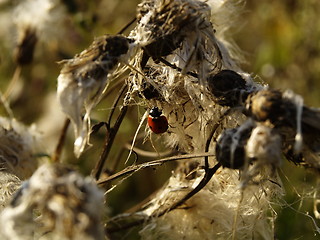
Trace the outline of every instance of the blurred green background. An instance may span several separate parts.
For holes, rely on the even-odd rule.
[[[239,13],[237,25],[232,27],[228,33],[235,40],[247,62],[241,65],[244,70],[257,76],[257,80],[268,84],[274,88],[284,89],[290,89],[304,97],[305,104],[309,106],[320,107],[320,0],[306,0],[302,1],[294,0],[248,0]],[[10,98],[10,104],[16,118],[26,124],[36,123],[44,133],[49,132],[46,136],[49,145],[54,148],[63,123],[63,119],[57,105],[53,103],[57,77],[60,71],[57,61],[71,57],[80,52],[90,44],[95,36],[99,36],[106,33],[115,34],[135,16],[136,0],[94,0],[90,1],[72,0],[62,0],[66,8],[67,16],[61,29],[61,36],[56,39],[50,39],[37,45],[34,59],[31,64],[22,68],[21,76]],[[277,213],[277,219],[275,224],[276,234],[275,239],[319,239],[319,234],[315,234],[316,227],[314,223],[320,225],[320,220],[313,221],[307,214],[313,217],[313,196],[319,188],[316,174],[290,163],[285,162],[280,173],[286,193],[281,205],[275,200],[273,206]],[[112,214],[122,212],[138,203],[164,183],[174,166],[173,164],[164,166],[155,170],[151,169],[139,172],[111,193],[108,197],[108,203],[111,207]],[[10,10],[18,1],[0,1],[0,16],[2,24],[0,29],[0,90],[4,93],[17,67],[13,57],[16,35],[14,27],[10,23]],[[78,161],[72,156],[72,129],[64,155],[64,161],[75,164],[85,174],[89,174],[101,151],[105,133],[103,129],[92,137],[93,147],[86,152]],[[114,165],[119,156],[122,160],[118,164],[122,169],[124,158],[120,156],[122,143],[129,142],[135,131],[139,118],[144,114],[144,109],[130,108],[128,115],[121,127],[114,146],[110,156],[110,165]],[[112,99],[116,96],[115,92],[100,104],[94,116],[99,121],[106,120],[112,103]],[[142,144],[142,139],[138,145],[145,149],[153,148]],[[60,119],[56,120],[52,114],[56,112]],[[160,152],[166,149],[162,146],[157,146]],[[7,115],[2,107],[0,115]],[[46,147],[51,148],[45,145],[44,152],[49,151]],[[139,159],[140,163],[148,159]],[[158,143],[158,138],[153,140]]]

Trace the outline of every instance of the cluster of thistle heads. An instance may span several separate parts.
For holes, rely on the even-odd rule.
[[[105,35],[95,39],[92,45],[72,59],[64,61],[58,80],[58,97],[63,110],[72,121],[75,131],[74,153],[78,158],[89,144],[91,128],[90,114],[106,93],[110,85],[121,82],[121,86],[127,86],[127,93],[123,96],[122,107],[128,107],[135,105],[145,108],[146,112],[137,125],[137,134],[146,123],[146,119],[150,110],[156,108],[161,110],[169,126],[163,136],[168,147],[181,153],[194,153],[214,151],[215,157],[211,163],[217,167],[210,169],[208,159],[197,159],[191,164],[187,164],[177,170],[171,177],[175,178],[183,173],[185,177],[198,169],[199,165],[204,164],[206,173],[203,180],[194,188],[198,191],[216,169],[220,167],[241,171],[241,186],[246,187],[249,183],[262,184],[268,180],[277,176],[276,170],[281,164],[283,156],[295,163],[319,170],[319,149],[320,126],[316,119],[320,118],[320,111],[304,106],[302,98],[289,91],[274,90],[265,85],[256,83],[251,75],[243,72],[238,65],[236,56],[230,51],[219,33],[219,26],[215,24],[216,16],[211,9],[220,3],[213,1],[209,2],[186,0],[146,0],[137,5],[137,12],[133,28],[128,35]],[[171,203],[173,197],[163,197],[165,192],[176,187],[169,184],[165,186],[157,201],[149,206],[149,210],[143,211],[145,218],[151,218],[172,210],[190,198],[193,194],[186,195],[180,203]],[[146,126],[145,136],[153,135],[151,130]],[[167,209],[159,211],[165,205],[170,205]],[[202,178],[196,174],[194,178]]]
[[[144,0],[137,7],[136,15],[128,35],[124,35],[122,30],[116,35],[108,34],[95,38],[91,45],[73,58],[59,62],[62,71],[58,77],[57,95],[62,110],[71,121],[74,129],[74,154],[78,159],[90,145],[90,135],[92,131],[91,114],[109,91],[117,91],[116,86],[121,85],[126,94],[119,92],[120,104],[127,108],[135,105],[144,108],[146,112],[137,124],[137,133],[143,130],[147,138],[156,133],[149,128],[146,120],[151,109],[155,109],[165,117],[165,131],[159,131],[168,148],[183,154],[214,153],[209,165],[208,158],[196,158],[188,164],[182,164],[172,174],[171,179],[152,203],[142,211],[144,221],[154,220],[182,205],[197,192],[187,195],[183,198],[181,192],[177,195],[184,200],[175,205],[176,198],[171,196],[182,189],[194,188],[201,192],[203,182],[208,183],[217,170],[222,167],[216,180],[224,177],[232,171],[241,171],[241,181],[233,177],[227,178],[231,186],[241,183],[244,188],[251,183],[263,184],[263,180],[274,177],[283,157],[293,162],[320,171],[320,111],[303,105],[303,99],[290,91],[271,90],[268,86],[256,83],[251,75],[241,70],[237,61],[237,55],[232,52],[222,36],[224,29],[217,23],[222,15],[228,12],[230,1],[162,0]],[[32,176],[16,193],[8,206],[1,215],[1,220],[7,222],[3,235],[11,239],[22,239],[21,234],[31,236],[36,232],[39,236],[88,239],[104,239],[103,232],[100,222],[103,197],[92,181],[83,178],[70,168],[59,165],[44,165],[33,174],[37,164],[31,160],[34,150],[30,145],[30,136],[16,129],[14,123],[10,122],[9,126],[1,128],[0,145],[1,163],[11,183],[5,188],[8,198],[21,186],[21,181]],[[26,27],[19,39],[16,55],[16,61],[20,66],[32,62],[34,49],[44,29],[30,25]],[[48,13],[55,8],[57,1],[46,1]],[[34,210],[38,211],[42,218],[34,219]],[[242,215],[255,220],[259,215]],[[212,189],[207,187],[210,191],[204,193],[211,197]],[[1,201],[3,208],[8,199]],[[205,170],[204,179],[201,173],[201,169]],[[196,204],[193,211],[198,213]],[[193,187],[197,180],[201,183]],[[240,199],[240,195],[236,195],[235,200]],[[221,189],[221,196],[226,196]],[[8,144],[15,141],[16,145]],[[230,229],[236,225],[230,224]],[[41,228],[40,232],[34,229]],[[15,11],[23,11],[19,8]],[[213,216],[209,216],[212,222]]]
[[[136,25],[128,35],[106,35],[96,38],[90,46],[72,59],[62,61],[63,66],[58,79],[58,96],[62,109],[72,121],[75,131],[74,152],[78,158],[89,143],[90,129],[90,115],[92,110],[101,100],[109,85],[118,80],[129,87],[122,105],[129,105],[134,101],[148,111],[154,107],[160,108],[168,119],[170,127],[168,132],[174,140],[169,143],[185,152],[190,152],[202,150],[194,130],[206,132],[218,119],[215,115],[223,117],[222,111],[232,109],[250,119],[244,125],[227,131],[219,138],[217,160],[222,162],[223,166],[238,169],[259,158],[272,159],[277,158],[276,163],[280,161],[282,152],[295,163],[304,163],[318,169],[316,159],[309,160],[310,155],[306,152],[312,152],[315,158],[318,154],[318,143],[308,144],[310,132],[319,137],[319,125],[311,119],[319,119],[319,113],[303,106],[302,98],[291,93],[273,90],[255,83],[250,75],[241,71],[232,55],[218,38],[209,4],[202,1],[176,0],[144,1],[137,6]],[[266,140],[261,146],[252,146],[252,143],[260,142],[254,133],[254,128],[261,128]],[[268,147],[269,144],[282,146],[278,148]]]

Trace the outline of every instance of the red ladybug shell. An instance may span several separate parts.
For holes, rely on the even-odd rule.
[[[148,117],[148,125],[152,131],[156,134],[160,134],[166,132],[168,128],[168,123],[167,119],[164,115],[160,115],[163,113],[157,109],[159,108],[154,107],[156,108],[152,108]]]

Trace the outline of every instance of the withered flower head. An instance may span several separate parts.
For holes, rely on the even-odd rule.
[[[246,102],[246,108],[248,112],[255,120],[260,121],[264,121],[268,120],[274,123],[281,121],[284,117],[285,110],[283,107],[282,94],[280,91],[274,90],[264,89],[266,90],[261,90],[257,92],[250,94]]]
[[[9,203],[12,196],[20,187],[22,183],[22,181],[15,175],[11,173],[3,171],[1,171],[0,174],[0,211],[2,211],[8,204]]]
[[[73,59],[61,61],[63,67],[58,78],[58,87],[57,92],[61,107],[63,111],[71,120],[74,126],[76,139],[74,152],[77,157],[82,153],[88,140],[88,125],[90,125],[90,114],[92,109],[99,101],[103,92],[109,81],[107,81],[109,74],[113,72],[119,62],[126,62],[126,57],[129,51],[131,41],[127,38],[119,35],[114,36],[105,35],[94,40],[94,42],[85,50],[73,58]],[[82,118],[83,108],[84,108],[86,112],[84,118]]]
[[[9,239],[47,239],[83,239],[87,240],[100,239],[104,239],[101,223],[101,218],[103,206],[103,194],[89,178],[84,178],[70,168],[60,165],[42,165],[34,174],[29,181],[25,182],[22,187],[16,194],[7,208],[5,208],[1,215],[1,221],[2,233]]]
[[[214,69],[221,67],[221,56],[218,44],[214,36],[214,30],[210,21],[210,8],[206,3],[201,1],[179,0],[156,0],[152,1],[148,0],[141,3],[138,7],[138,12],[137,17],[138,21],[138,25],[130,35],[144,50],[141,65],[142,69],[147,64],[149,57],[158,60],[163,57],[176,53],[180,59],[176,58],[177,66],[187,72],[190,70],[199,74],[202,81],[206,74]]]
[[[27,178],[31,176],[36,169],[38,164],[37,160],[34,156],[39,140],[35,130],[32,128],[28,128],[24,126],[20,123],[15,120],[9,120],[4,118],[0,118],[0,157],[1,171],[12,173],[22,180]]]
[[[137,18],[141,26],[147,34],[146,40],[142,34],[138,40],[144,47],[144,48],[149,55],[155,58],[168,55],[178,48],[186,36],[188,31],[193,31],[201,24],[205,23],[205,17],[204,13],[208,15],[209,9],[207,4],[203,2],[197,1],[180,0],[176,1],[168,0],[152,1],[148,0],[141,3],[138,7],[138,11]]]
[[[242,185],[245,186],[250,182],[254,182],[258,177],[260,180],[264,178],[264,176],[269,174],[275,176],[276,172],[276,168],[280,166],[282,158],[282,150],[281,148],[282,144],[280,135],[274,125],[270,124],[256,122],[250,119],[237,128],[227,129],[218,137],[216,148],[216,157],[223,167],[234,169],[239,169],[242,171],[241,178]],[[264,169],[269,169],[270,172],[266,174]]]
[[[223,70],[218,73],[214,75],[210,75],[208,78],[208,86],[209,90],[213,95],[216,99],[217,103],[223,106],[228,106],[233,107],[242,105],[251,90],[247,89],[246,82],[239,74],[234,71],[230,70]]]
[[[230,129],[226,129],[219,137],[217,141],[216,148],[216,157],[223,167],[234,169],[239,169],[243,168],[246,163],[247,159],[246,152],[246,146],[247,142],[250,137],[251,133],[255,126],[255,124],[252,120],[243,125],[239,127]]]

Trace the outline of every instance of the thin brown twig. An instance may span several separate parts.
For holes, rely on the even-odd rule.
[[[118,87],[125,84],[125,83],[124,79],[120,79],[116,81],[115,82],[115,83],[110,86],[108,86],[108,88],[106,92],[104,94],[102,98],[102,99],[106,99],[108,97],[114,92],[115,92],[115,89],[120,88]]]
[[[68,128],[70,124],[70,119],[68,118],[66,118],[64,122],[63,128],[62,128],[58,142],[53,156],[52,159],[53,162],[58,162],[60,161],[60,157],[62,152],[66,137],[66,135]]]
[[[111,125],[111,121],[117,105],[118,105],[119,101],[120,101],[121,97],[127,88],[127,86],[125,83],[120,90],[118,95],[113,104],[111,109],[107,123],[109,127]]]
[[[206,152],[208,153],[192,154],[188,154],[176,156],[169,157],[156,160],[136,165],[129,166],[124,169],[121,171],[106,178],[97,181],[97,184],[104,184],[111,181],[116,179],[130,174],[138,170],[147,168],[151,167],[155,167],[163,165],[164,163],[181,160],[196,158],[207,156],[213,156],[216,154],[212,153],[210,153]]]
[[[128,143],[127,142],[124,146],[125,149],[129,150],[131,149],[141,156],[151,158],[164,157],[172,155],[171,156],[176,152],[170,150],[163,152],[153,152],[144,150],[137,147],[132,147],[132,145]]]
[[[95,178],[97,180],[99,179],[101,174],[107,158],[111,149],[112,145],[117,133],[120,126],[123,120],[128,108],[127,106],[123,106],[120,108],[120,112],[116,121],[113,127],[111,128],[110,129],[110,124],[113,114],[118,103],[122,95],[126,89],[128,85],[124,85],[121,90],[112,107],[107,124],[108,130],[105,140],[104,148],[99,160],[96,165],[92,172],[92,174]]]
[[[152,158],[163,157],[161,158],[173,156],[176,152],[175,151],[171,151],[161,152],[160,155],[158,153],[146,151],[135,147],[133,147],[132,151],[138,155],[136,156],[140,156]],[[122,149],[119,153],[115,158],[113,162],[114,162],[113,166],[109,166],[109,167],[110,168],[106,169],[108,176],[110,176],[116,173],[116,170],[118,166],[123,155],[126,151],[123,150],[130,150],[131,148],[131,144],[127,143],[122,147]],[[106,185],[104,185],[104,188],[106,189],[109,187]]]
[[[97,181],[99,179],[103,169],[103,167],[105,163],[110,151],[117,132],[122,122],[127,111],[128,106],[122,106],[120,110],[120,112],[116,122],[114,126],[111,128],[110,129],[106,136],[106,138],[104,148],[99,160],[96,165],[93,171],[93,175]]]

